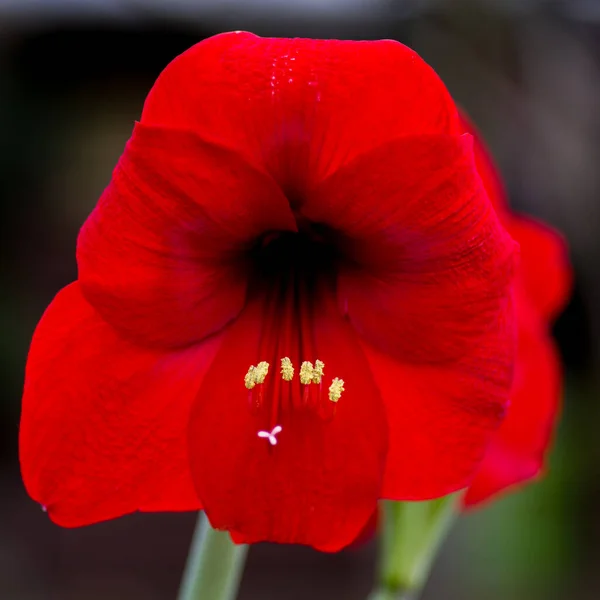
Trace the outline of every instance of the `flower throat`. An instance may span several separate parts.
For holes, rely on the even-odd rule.
[[[258,437],[266,439],[272,446],[277,444],[277,434],[282,431],[282,424],[293,414],[311,414],[327,421],[335,416],[336,408],[344,390],[344,381],[338,377],[331,377],[326,371],[326,358],[319,356],[315,342],[314,327],[315,314],[319,309],[318,297],[324,286],[331,285],[335,259],[335,247],[330,241],[329,233],[317,227],[304,226],[299,233],[275,233],[266,235],[254,253],[254,288],[249,292],[266,294],[265,302],[267,317],[261,333],[258,352],[247,372],[239,374],[248,392],[248,405],[251,412],[259,418],[260,428]]]

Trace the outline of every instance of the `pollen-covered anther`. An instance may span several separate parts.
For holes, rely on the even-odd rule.
[[[281,371],[282,379],[289,382],[293,379],[294,372],[294,368],[292,362],[288,357],[281,358]]]
[[[256,367],[254,366],[250,366],[247,373],[244,378],[244,383],[246,388],[250,390],[254,388],[256,384],[255,379],[255,375]]]
[[[258,385],[264,383],[267,374],[269,369],[269,363],[265,361],[260,361],[256,367],[255,374],[255,381]]]
[[[304,361],[301,365],[299,376],[301,384],[306,385],[310,384],[313,380],[314,370],[313,364],[308,361]]]
[[[324,373],[324,363],[320,360],[316,359],[312,375],[312,382],[316,384],[320,384]]]
[[[264,383],[267,374],[269,369],[269,363],[265,361],[260,361],[257,366],[251,365],[249,368],[247,373],[244,378],[244,382],[245,386],[248,390],[252,390],[256,385]]]
[[[329,399],[336,404],[339,400],[344,390],[344,380],[337,378],[333,379],[331,384],[329,388]]]

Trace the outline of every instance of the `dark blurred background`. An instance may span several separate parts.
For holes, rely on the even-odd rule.
[[[561,229],[569,241],[577,281],[572,301],[555,328],[567,371],[565,409],[547,477],[541,482],[461,519],[448,541],[427,588],[424,600],[592,600],[600,597],[600,246],[600,0],[89,0],[0,0],[0,323],[0,600],[174,599],[196,516],[189,514],[137,515],[76,531],[56,528],[25,494],[19,476],[16,445],[24,361],[34,325],[57,290],[76,277],[74,248],[77,232],[107,182],[148,91],[159,72],[176,55],[203,38],[224,30],[247,29],[261,35],[354,38],[395,38],[413,47],[432,65],[485,134],[502,168],[515,209],[538,216]],[[302,548],[259,546],[251,550],[240,600],[364,599],[371,585],[375,547],[371,544],[330,557]]]

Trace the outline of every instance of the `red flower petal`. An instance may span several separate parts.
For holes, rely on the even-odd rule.
[[[232,152],[201,140],[191,133],[137,125],[109,185],[80,234],[77,253],[81,286],[86,297],[109,323],[134,340],[145,344],[181,345],[196,341],[218,330],[239,313],[245,301],[247,274],[246,256],[249,248],[261,234],[276,229],[294,229],[296,225],[287,201],[271,177],[253,167]]]
[[[477,167],[487,191],[508,231],[520,245],[521,255],[516,284],[518,335],[518,348],[515,377],[507,417],[494,437],[475,479],[464,498],[464,506],[473,506],[515,485],[536,477],[542,468],[545,454],[550,447],[551,435],[558,415],[562,382],[560,363],[553,341],[547,330],[547,323],[556,316],[566,302],[571,288],[572,276],[564,240],[556,231],[531,219],[510,214],[505,190],[496,166],[473,125],[463,116],[463,129],[475,135],[475,154]]]
[[[339,303],[358,331],[378,348],[402,361],[435,364],[479,352],[475,342],[497,319],[512,277],[515,245],[499,223],[474,170],[470,136],[413,136],[396,140],[356,159],[310,193],[300,210],[307,219],[333,227],[339,234],[343,255],[353,257],[354,261],[341,270],[338,288]]]
[[[20,455],[23,478],[30,495],[47,509],[52,520],[63,526],[78,526],[116,517],[139,509],[158,510],[191,510],[200,506],[190,479],[185,434],[192,402],[220,342],[216,337],[187,350],[167,354],[140,348],[123,340],[98,315],[82,296],[79,285],[75,283],[61,291],[47,310],[35,332],[27,364],[20,437]]]
[[[248,33],[236,32],[212,37],[196,45],[174,60],[162,73],[148,97],[141,122],[191,129],[203,138],[232,148],[254,161],[260,159],[286,191],[304,189],[308,182],[318,181],[359,155],[401,135],[458,132],[456,108],[443,84],[433,71],[414,51],[394,41],[362,42],[302,39],[264,39]]]
[[[252,543],[267,540],[282,543],[308,544],[323,551],[335,551],[351,543],[371,516],[380,493],[387,445],[387,430],[383,408],[363,354],[350,327],[337,313],[333,292],[316,294],[314,303],[302,298],[296,313],[290,297],[277,315],[262,299],[253,301],[226,333],[222,346],[202,386],[192,416],[189,435],[193,477],[201,500],[212,526],[233,532],[236,541]],[[313,408],[302,408],[298,369],[301,359],[314,361],[317,357],[325,362],[323,410],[337,410],[333,418],[324,418]],[[267,357],[270,363],[270,385],[264,392],[262,408],[251,414],[243,379],[249,365]],[[271,356],[289,356],[297,370],[293,382],[283,382],[278,372],[279,362],[272,361]],[[333,376],[345,379],[345,391],[336,406],[326,399],[327,389]],[[274,447],[258,436],[258,431],[271,431],[276,424],[282,427]],[[300,357],[300,349],[308,355]]]
[[[519,281],[527,297],[532,303],[542,318],[551,321],[555,319],[567,303],[572,287],[572,270],[569,262],[566,244],[562,236],[555,230],[533,219],[520,216],[508,218],[506,222],[507,229],[519,244],[521,249],[521,261],[518,273]]]
[[[395,500],[424,500],[442,496],[465,487],[470,483],[493,433],[499,427],[505,412],[507,391],[511,384],[513,349],[510,340],[514,339],[513,309],[510,302],[505,302],[504,309],[494,320],[494,327],[473,340],[475,352],[455,362],[444,365],[411,365],[401,363],[365,344],[364,348],[374,377],[386,407],[390,439],[382,497]]]
[[[519,244],[521,249],[520,264],[518,274],[525,292],[544,318],[551,320],[555,318],[567,302],[572,286],[572,272],[569,262],[565,240],[560,233],[548,226],[531,218],[510,214],[506,191],[499,172],[478,131],[463,113],[461,123],[464,131],[473,135],[476,166],[491,201],[505,226],[511,235]]]
[[[514,485],[526,481],[538,475],[543,465],[545,455],[549,448],[552,434],[558,415],[562,385],[561,368],[555,345],[544,324],[523,298],[518,303],[519,320],[518,350],[515,375],[510,407],[505,420],[493,439],[480,468],[464,499],[465,506],[473,506]]]

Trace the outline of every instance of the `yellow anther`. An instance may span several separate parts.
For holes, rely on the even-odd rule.
[[[283,380],[288,381],[292,381],[294,373],[294,368],[291,361],[288,357],[281,358],[281,373]]]
[[[250,390],[254,388],[256,384],[260,384],[264,383],[267,374],[269,369],[269,363],[265,361],[260,361],[257,366],[250,366],[247,373],[244,378],[244,383],[246,388]]]
[[[246,388],[250,390],[254,388],[256,384],[255,379],[255,373],[256,369],[254,366],[250,366],[247,373],[244,378],[244,383]]]
[[[314,371],[313,364],[308,361],[304,361],[301,366],[299,376],[301,384],[306,385],[310,384],[313,380]]]
[[[256,383],[260,384],[264,383],[267,374],[269,369],[269,363],[265,361],[260,361],[256,367],[255,372],[254,378]]]
[[[329,388],[329,399],[336,404],[339,400],[344,390],[344,381],[336,377],[333,380]]]
[[[317,359],[315,363],[314,369],[312,375],[312,382],[316,384],[320,384],[323,376],[324,364],[323,362]]]

